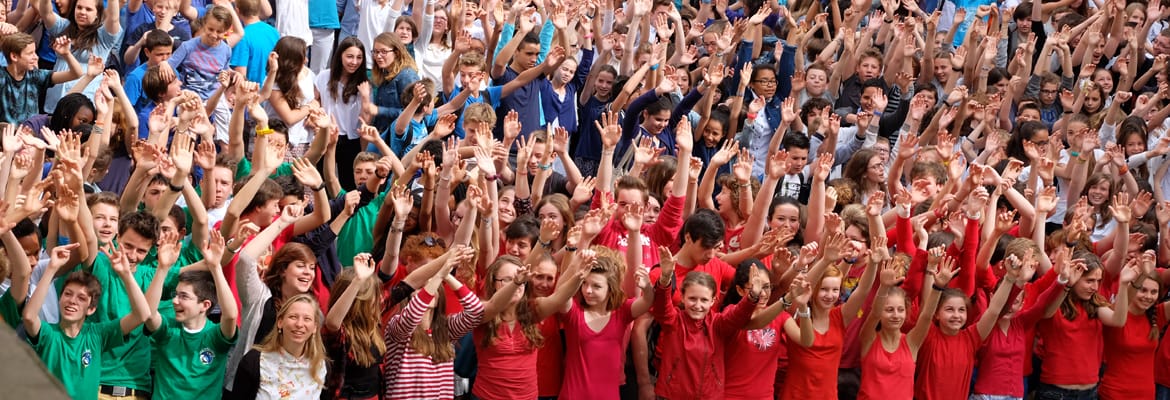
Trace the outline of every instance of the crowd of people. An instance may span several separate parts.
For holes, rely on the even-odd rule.
[[[1170,3],[1135,0],[967,1],[646,0],[0,0],[0,277],[0,318],[19,333],[74,399],[973,399],[1170,399],[1170,302],[1165,301],[1170,277],[1170,161]]]

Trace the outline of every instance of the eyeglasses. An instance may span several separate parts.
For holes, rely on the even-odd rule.
[[[503,278],[498,278],[493,280],[494,282],[506,284],[510,284],[514,282],[515,282],[515,277],[505,277]]]
[[[395,50],[391,48],[392,49],[375,49],[373,52],[374,56],[384,56],[395,52]]]
[[[433,236],[424,236],[421,243],[428,247],[433,247],[438,246],[445,247],[445,243],[441,238],[437,238]]]
[[[884,170],[884,165],[879,163],[880,164],[875,164],[868,166],[868,169],[873,170]]]
[[[778,84],[776,83],[778,82],[774,79],[770,79],[768,80],[755,80],[751,82],[756,83],[758,83],[762,85],[770,86]]]

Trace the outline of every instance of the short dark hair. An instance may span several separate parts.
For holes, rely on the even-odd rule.
[[[701,245],[706,248],[712,248],[716,247],[724,240],[725,232],[725,227],[721,217],[713,211],[708,209],[700,209],[686,219],[680,233],[680,243],[685,242],[686,238],[690,237],[693,241],[697,241]]]
[[[286,175],[275,178],[275,181],[281,188],[284,197],[291,196],[299,198],[303,198],[305,194],[304,185],[297,181],[294,176]]]
[[[38,241],[40,237],[36,224],[30,218],[25,218],[18,222],[12,229],[13,234],[18,238],[25,237],[31,235],[37,235]]]
[[[284,196],[282,188],[275,182],[271,179],[265,179],[251,201],[241,214],[242,215],[246,215],[258,208],[262,207],[270,201],[279,200]]]
[[[534,241],[539,237],[539,223],[536,218],[528,214],[517,217],[505,230],[504,235],[506,240],[527,239]]]
[[[786,150],[795,149],[800,149],[809,150],[811,146],[809,138],[804,134],[797,132],[793,132],[784,136],[781,143],[781,148]]]
[[[153,66],[148,68],[142,79],[142,89],[145,96],[149,99],[156,102],[161,101],[162,96],[166,93],[171,80],[164,79],[159,66]]]
[[[177,205],[172,205],[167,217],[175,221],[177,231],[185,232],[187,229],[187,215],[181,207]]]
[[[120,237],[126,232],[131,229],[143,237],[153,242],[158,239],[160,222],[156,217],[145,211],[135,211],[122,216],[119,221],[118,233]]]
[[[207,271],[197,270],[195,271],[188,271],[180,273],[179,278],[179,283],[185,283],[191,285],[192,290],[198,301],[211,301],[214,305],[216,298],[216,292],[213,275]]]
[[[156,48],[165,46],[173,49],[175,44],[174,40],[169,33],[159,29],[155,29],[148,32],[145,36],[143,48],[149,51],[154,51]]]

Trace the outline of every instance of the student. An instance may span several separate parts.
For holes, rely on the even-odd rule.
[[[336,149],[336,158],[341,161],[337,163],[337,174],[342,189],[349,190],[358,186],[353,177],[356,172],[345,160],[353,160],[363,149],[358,130],[362,124],[360,118],[363,105],[372,102],[366,60],[368,56],[365,48],[358,39],[346,37],[338,44],[328,68],[319,72],[314,83],[316,95],[326,113],[336,118],[340,135]],[[319,49],[315,45],[312,50],[314,55],[318,54]],[[315,56],[309,64],[316,65],[318,61]]]
[[[125,89],[136,110],[142,110],[153,100],[146,96],[144,90],[144,78],[149,68],[157,66],[171,57],[175,47],[174,39],[163,30],[152,30],[145,34],[135,47],[142,49],[146,56],[146,63],[138,65],[126,76]]]
[[[224,34],[230,29],[235,20],[235,13],[227,7],[213,5],[202,18],[199,40],[189,40],[180,45],[162,67],[165,76],[176,74],[183,80],[183,88],[194,92],[205,101],[219,86],[218,73],[228,67],[228,61],[232,56],[232,46],[224,41]]]
[[[219,261],[224,252],[224,240],[217,231],[212,231],[210,239],[202,245],[203,263],[191,267],[211,271],[191,270],[181,272],[173,301],[174,317],[164,317],[156,310],[146,322],[146,329],[151,339],[154,362],[154,399],[192,399],[217,398],[221,395],[228,352],[236,342],[238,310]],[[159,272],[169,271],[179,256],[178,235],[171,233],[164,235],[159,247]],[[147,299],[152,310],[157,309],[162,293],[164,274],[157,274],[148,290]],[[208,321],[208,314],[214,305],[218,305],[221,312],[218,323]]]
[[[276,43],[280,38],[280,33],[272,26],[260,19],[262,4],[268,4],[259,0],[242,0],[235,3],[239,13],[240,25],[243,25],[239,29],[244,34],[238,43],[231,44],[232,48],[230,64],[231,68],[243,75],[248,82],[262,83],[266,81],[268,71],[267,66],[269,54],[275,47]]]
[[[73,47],[70,51],[76,60],[88,60],[91,55],[106,60],[120,42],[124,33],[120,20],[121,3],[117,0],[108,1],[90,0],[76,0],[68,6],[64,16],[58,14],[50,0],[32,0],[45,26],[45,36],[54,38],[65,37],[72,41]],[[46,112],[52,113],[55,109],[57,101],[70,92],[73,86],[80,82],[71,80],[54,86],[46,92],[44,108]],[[58,57],[52,71],[57,72],[71,71],[75,69],[68,57]],[[94,98],[100,83],[101,79],[94,79],[86,86],[83,92],[87,97]],[[79,73],[85,73],[87,67],[76,68]]]
[[[385,329],[385,338],[388,348],[385,359],[385,398],[392,399],[419,398],[450,398],[454,396],[454,378],[453,363],[455,352],[453,343],[480,323],[483,315],[483,305],[473,293],[450,273],[455,266],[469,261],[474,253],[461,246],[455,246],[449,251],[456,255],[448,257],[436,274],[428,279],[425,285],[411,296],[403,311],[391,318]],[[445,295],[440,286],[445,283],[456,293],[464,311],[448,316]]]
[[[379,316],[383,310],[378,281],[374,275],[376,271],[372,257],[366,252],[353,257],[353,267],[343,270],[331,290],[332,296],[322,333],[331,365],[323,398],[350,399],[362,399],[377,398],[382,389],[381,360],[386,351],[386,344],[382,335]]]
[[[932,324],[926,321],[938,306],[939,291],[931,288],[945,288],[955,274],[953,258],[946,257],[942,248],[931,249],[929,265],[930,274],[934,276],[934,280],[928,280],[922,291],[921,308],[913,329],[905,334],[901,333],[911,305],[906,292],[897,287],[899,283],[899,266],[892,263],[890,258],[874,257],[868,268],[880,268],[880,287],[862,326],[860,335],[862,359],[861,368],[861,383],[857,399],[878,399],[887,396],[898,399],[913,399],[915,361]],[[876,250],[884,255],[884,249]]]
[[[650,310],[655,319],[661,326],[657,351],[661,360],[658,367],[659,377],[654,391],[657,396],[664,398],[682,398],[688,396],[698,396],[715,399],[721,398],[725,379],[724,352],[727,343],[721,338],[733,335],[747,325],[758,303],[762,301],[763,293],[749,293],[745,301],[741,301],[731,308],[718,312],[711,312],[711,307],[715,304],[719,290],[716,280],[709,273],[698,271],[690,271],[681,282],[676,284],[675,261],[663,255],[660,267],[660,277],[656,280],[654,302]],[[676,287],[681,294],[682,306],[676,306],[672,293]]]
[[[22,123],[30,117],[39,113],[39,104],[42,99],[41,93],[51,86],[79,79],[84,71],[72,53],[69,38],[59,38],[53,42],[53,49],[69,66],[68,70],[54,71],[38,68],[38,59],[34,39],[27,34],[18,32],[0,39],[0,48],[7,63],[0,75],[0,122],[15,124]]]
[[[274,322],[275,328],[268,333],[261,342],[249,350],[241,362],[238,374],[234,374],[234,389],[231,395],[225,395],[224,399],[286,398],[309,399],[319,398],[324,387],[327,366],[326,353],[319,330],[319,325],[323,319],[320,305],[312,295],[298,294],[282,302]]]
[[[408,52],[404,44],[392,32],[385,32],[375,37],[371,50],[373,61],[371,68],[371,81],[374,87],[372,104],[364,105],[363,115],[370,124],[385,132],[399,116],[409,102],[407,94],[419,79],[414,60]]]
[[[97,278],[85,271],[72,272],[65,278],[59,302],[61,322],[57,324],[42,324],[38,314],[48,291],[55,287],[52,282],[57,272],[65,265],[73,251],[79,251],[80,243],[55,247],[52,252],[49,265],[23,312],[23,322],[29,341],[50,372],[61,381],[72,398],[91,400],[98,398],[99,386],[104,349],[122,345],[124,337],[139,327],[152,313],[132,273],[129,258],[117,250],[110,252],[111,267],[119,278],[129,296],[132,311],[118,319],[113,319],[98,323],[86,321],[87,317],[94,314],[103,289]]]
[[[1156,255],[1152,250],[1143,253],[1140,258],[1132,259],[1120,272],[1122,282],[1136,274],[1128,286],[1120,286],[1120,291],[1128,291],[1133,299],[1125,311],[1128,315],[1122,327],[1108,326],[1104,327],[1104,361],[1107,366],[1098,389],[1101,397],[1105,399],[1124,398],[1155,398],[1155,365],[1155,361],[1161,328],[1165,326],[1167,304],[1158,302],[1161,283],[1144,271],[1155,271]]]
[[[184,18],[176,20],[179,4],[179,0],[156,0],[151,7],[154,15],[154,21],[149,23],[126,25],[130,29],[123,41],[121,49],[115,58],[119,61],[121,66],[118,70],[124,73],[136,70],[141,64],[140,54],[153,47],[147,37],[151,31],[160,31],[171,39],[172,49],[176,46],[192,38],[191,26]],[[150,61],[150,52],[146,53],[146,62]],[[135,1],[131,1],[126,8],[130,8]],[[158,65],[157,61],[150,65]],[[171,51],[167,51],[168,57]],[[155,43],[160,40],[154,39]],[[141,0],[136,3],[143,3]]]
[[[290,146],[285,155],[285,161],[291,161],[304,155],[312,142],[313,133],[306,125],[311,107],[308,107],[315,101],[314,86],[315,74],[307,67],[305,56],[308,47],[305,41],[293,36],[286,36],[277,41],[272,53],[276,55],[275,64],[270,57],[267,69],[276,71],[266,77],[264,89],[272,89],[267,99],[268,104],[273,114],[288,125],[287,134]]]

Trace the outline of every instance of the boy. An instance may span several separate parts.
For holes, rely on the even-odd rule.
[[[156,107],[180,96],[182,89],[182,82],[170,72],[163,72],[170,69],[165,63],[160,63],[160,65],[147,67],[141,80],[142,94],[146,99],[146,104],[140,108],[136,107],[139,124],[138,138],[144,140],[150,137],[151,129],[149,120]],[[168,132],[158,132],[163,135]]]
[[[273,27],[260,19],[261,7],[259,0],[239,0],[235,2],[243,27],[243,39],[233,46],[230,64],[233,69],[246,77],[247,81],[263,84],[267,76],[267,65],[269,53],[275,48],[276,43],[280,38],[279,32]]]
[[[145,323],[154,353],[154,399],[204,399],[217,398],[221,395],[228,352],[236,341],[238,309],[219,261],[224,251],[224,238],[214,231],[211,238],[202,248],[204,264],[209,271],[187,271],[180,274],[175,296],[172,301],[175,313],[173,317],[164,317],[156,310]],[[164,234],[159,247],[159,271],[165,272],[175,265],[179,249],[178,234]],[[158,308],[163,289],[164,272],[155,276],[147,292],[147,301],[151,311]],[[219,325],[209,321],[207,315],[213,306],[212,297],[216,297],[221,313]]]
[[[50,70],[38,68],[39,58],[37,54],[34,39],[27,34],[18,32],[0,39],[0,48],[7,62],[7,66],[0,71],[0,122],[14,124],[22,123],[31,116],[39,113],[39,105],[46,90],[52,86],[80,78],[83,71],[82,67],[71,52],[70,40],[62,37],[53,42],[53,50],[60,57],[64,57],[69,66],[69,70],[54,72]]]
[[[183,18],[176,19],[176,14],[179,4],[178,0],[156,0],[152,6],[156,16],[155,21],[136,25],[125,25],[131,29],[127,34],[118,53],[114,60],[121,64],[123,72],[136,70],[141,64],[140,56],[143,51],[151,48],[147,37],[150,32],[161,32],[171,39],[172,51],[174,46],[189,40],[193,34],[188,22]],[[147,55],[148,63],[150,56],[149,51]],[[133,1],[127,7],[133,6]],[[132,102],[136,99],[131,97]],[[156,62],[150,65],[157,65]]]
[[[133,104],[135,109],[143,109],[153,101],[145,95],[143,89],[143,81],[148,69],[159,65],[170,58],[174,49],[174,40],[170,35],[161,30],[153,30],[142,36],[141,40],[132,47],[132,49],[143,49],[146,55],[146,64],[137,65],[126,77],[125,90],[128,97]]]
[[[128,258],[116,250],[109,254],[110,267],[121,281],[129,300],[132,310],[119,318],[100,322],[94,321],[86,322],[87,317],[95,314],[104,289],[96,276],[83,271],[72,272],[65,279],[59,302],[61,320],[59,324],[42,324],[38,312],[51,288],[54,275],[70,258],[70,253],[79,247],[78,243],[53,248],[48,268],[23,313],[23,321],[30,343],[52,373],[61,381],[73,399],[97,399],[105,349],[123,345],[124,337],[139,327],[152,313],[134,277]],[[124,392],[111,391],[110,395],[134,396],[135,390]],[[147,373],[144,365],[142,373]]]
[[[510,96],[517,90],[523,88],[546,74],[551,74],[564,57],[550,57],[538,68],[529,68],[507,83],[479,90],[486,76],[484,56],[480,53],[471,52],[466,39],[462,39],[456,43],[455,54],[444,63],[443,72],[442,92],[445,101],[468,106],[479,103],[487,103],[493,110],[499,108],[501,99]],[[461,113],[460,118],[456,125],[455,134],[461,139],[465,137],[465,127],[466,121]],[[455,85],[455,72],[459,72],[459,87]],[[458,99],[464,100],[461,104]]]
[[[204,102],[219,87],[218,74],[227,66],[232,54],[232,47],[224,41],[224,36],[233,26],[235,18],[231,9],[221,6],[211,6],[206,15],[202,18],[199,39],[183,42],[166,62],[160,64],[165,77],[169,78],[177,73],[184,82],[183,88],[197,93]]]

